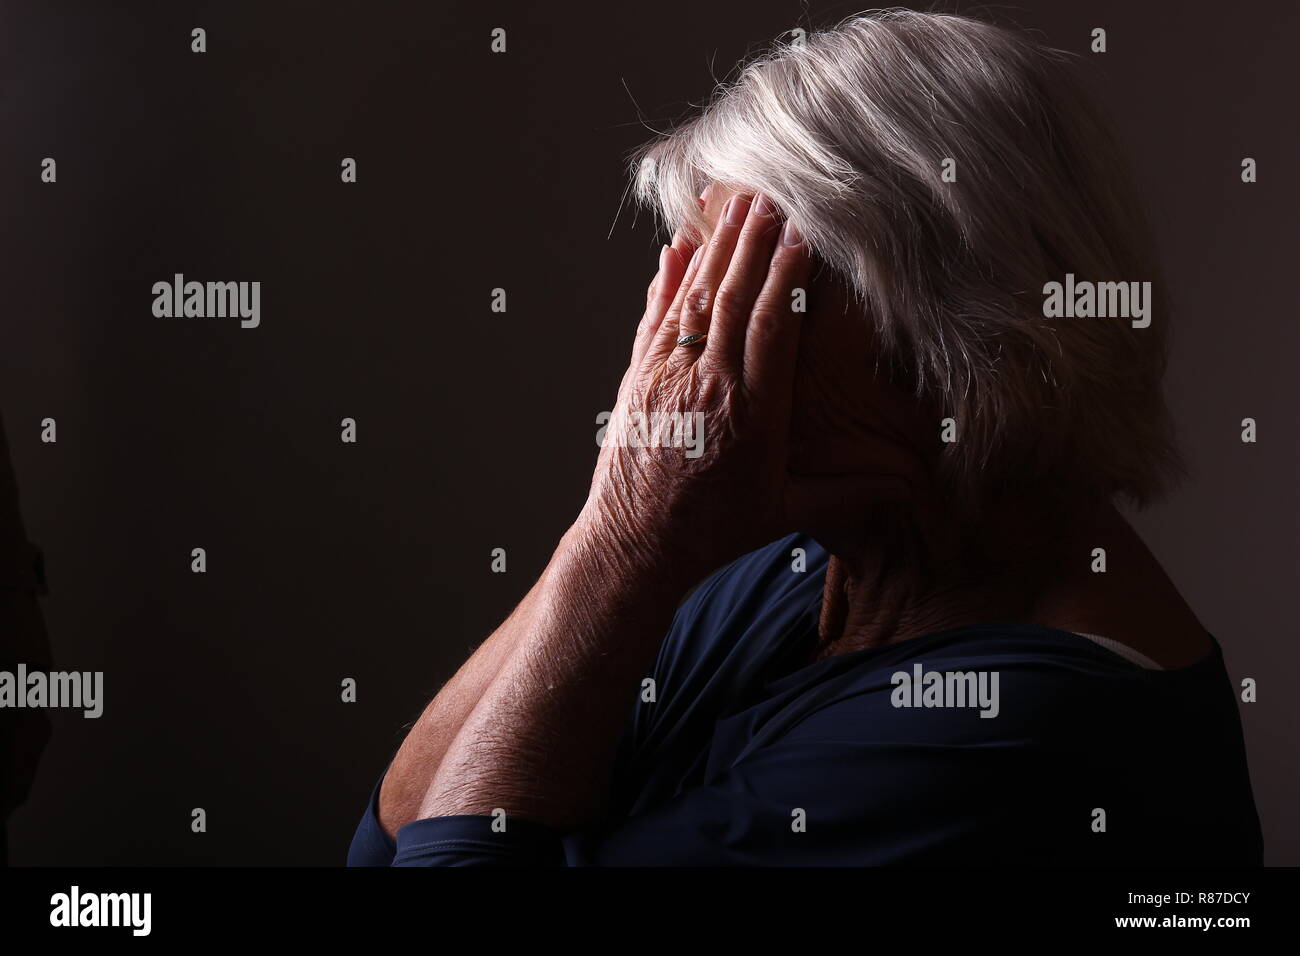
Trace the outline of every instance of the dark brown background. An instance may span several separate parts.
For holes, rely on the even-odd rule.
[[[854,4],[667,1],[650,5],[473,3],[468,11],[425,4],[7,4],[1,16],[4,337],[0,342],[0,395],[30,537],[46,550],[52,594],[43,603],[58,667],[106,671],[105,715],[97,721],[60,711],[30,802],[9,823],[13,863],[340,863],[367,795],[406,722],[526,590],[583,499],[595,453],[595,415],[611,404],[658,248],[648,219],[620,211],[626,152],[703,97],[748,49],[795,26],[834,22]],[[1168,388],[1195,477],[1173,500],[1139,519],[1138,526],[1226,653],[1233,679],[1258,678],[1260,702],[1242,707],[1269,862],[1299,864],[1295,612],[1297,553],[1295,173],[1295,4],[1090,1],[995,7],[992,15],[1042,31],[1052,44],[1089,56],[1142,176],[1163,244],[1178,327]],[[263,324],[153,318],[151,284],[177,272],[198,280],[261,280]],[[1092,27],[1108,29],[1109,53],[1087,54]],[[359,160],[359,184],[339,183],[341,157]],[[358,419],[360,443],[339,442],[341,417]],[[489,551],[508,549],[509,573],[489,574]],[[489,31],[507,28],[509,53],[489,54]],[[1242,417],[1259,420],[1259,444],[1239,442]],[[1241,157],[1259,160],[1260,182],[1240,183]],[[58,419],[58,445],[40,444],[39,421]],[[209,53],[189,53],[192,27],[207,28]],[[207,548],[208,574],[189,573],[191,548]],[[58,185],[38,181],[44,156],[58,160]],[[508,289],[509,312],[489,312],[490,289]],[[191,808],[208,810],[209,833],[190,833]],[[342,678],[359,680],[359,702],[339,702]]]

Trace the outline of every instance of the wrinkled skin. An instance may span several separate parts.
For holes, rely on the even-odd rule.
[[[796,230],[784,228],[779,212],[762,198],[711,187],[701,201],[715,228],[699,250],[679,234],[662,253],[607,434],[624,434],[633,412],[704,412],[704,453],[692,459],[679,447],[637,447],[607,439],[599,456],[584,516],[619,531],[620,539],[650,567],[660,568],[665,554],[676,556],[677,572],[695,577],[767,542],[796,530],[857,541],[878,504],[919,499],[929,493],[921,441],[922,417],[914,402],[874,376],[870,329],[829,275],[816,275],[816,262]],[[806,289],[807,312],[791,309],[795,289]],[[679,347],[680,335],[707,331],[706,341]]]

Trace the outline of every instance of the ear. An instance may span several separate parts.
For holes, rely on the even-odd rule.
[[[718,183],[710,183],[701,196],[701,207],[709,224],[710,229],[715,226],[725,207],[727,202],[736,192]]]

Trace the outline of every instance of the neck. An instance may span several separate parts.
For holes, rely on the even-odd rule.
[[[856,542],[827,544],[832,556],[828,569],[815,659],[906,640],[920,635],[978,623],[1021,622],[1070,631],[1103,635],[1135,648],[1165,667],[1183,667],[1203,658],[1212,646],[1208,635],[1143,541],[1111,503],[1069,507],[1044,502],[1018,505],[989,517],[978,537],[979,548],[953,546],[956,530],[932,521],[923,535],[910,517],[877,524],[873,534],[860,534]],[[1104,549],[1107,569],[1101,574],[1094,565],[1094,550]]]
[[[949,524],[923,534],[909,517],[896,516],[857,540],[831,544],[816,658],[902,641],[917,636],[967,625],[998,621],[1041,623],[1062,619],[1052,611],[1062,592],[1067,560],[1089,537],[1083,528],[1096,526],[1110,506],[1089,510],[1066,525],[1059,516],[1066,512],[1045,502],[1036,505],[1021,503],[988,516],[977,539]]]

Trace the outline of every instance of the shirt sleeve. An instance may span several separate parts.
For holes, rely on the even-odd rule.
[[[386,768],[373,788],[365,810],[354,834],[347,856],[347,865],[351,867],[375,867],[391,865],[396,849],[394,842],[383,829],[378,818],[378,799],[381,785],[387,770]]]
[[[412,866],[525,866],[564,865],[566,861],[563,841],[559,832],[537,822],[516,817],[500,820],[489,815],[457,815],[416,820],[398,829],[395,841],[387,835],[378,818],[378,798],[383,779],[383,773],[372,791],[364,813],[354,834],[346,862],[351,867]]]
[[[559,832],[542,824],[519,817],[494,817],[490,815],[454,815],[417,820],[397,830],[396,852],[391,866],[563,866],[566,862],[564,843]]]

